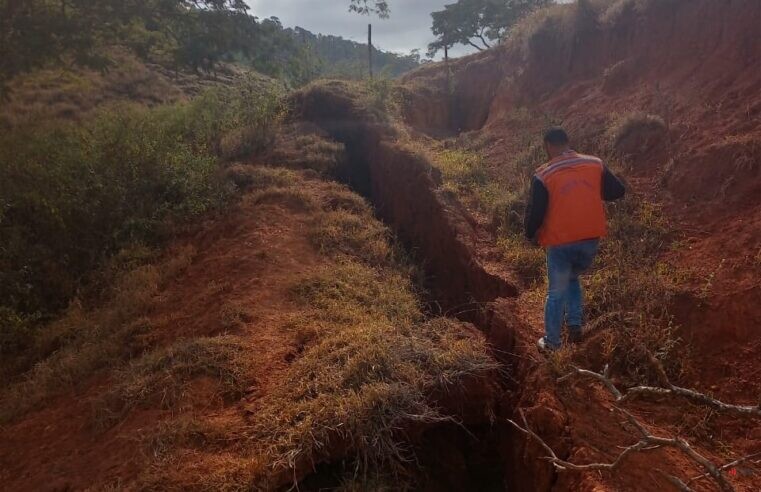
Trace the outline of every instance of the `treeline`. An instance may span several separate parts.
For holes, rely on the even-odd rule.
[[[0,91],[18,74],[53,65],[107,69],[113,62],[110,55],[114,47],[127,48],[142,59],[179,70],[214,72],[220,62],[243,62],[268,75],[284,79],[292,85],[299,85],[325,74],[355,76],[362,57],[362,45],[331,36],[317,36],[307,31],[284,29],[277,19],[257,19],[243,0],[0,0]],[[391,74],[397,74],[414,66],[415,59],[376,51],[379,68],[388,67]]]
[[[348,40],[341,37],[330,35],[315,34],[300,27],[286,30],[296,43],[304,48],[311,55],[311,59],[316,61],[316,70],[320,77],[333,78],[360,78],[366,76],[368,72],[368,52],[367,45]],[[420,55],[415,52],[408,55],[402,55],[373,48],[373,61],[374,69],[383,74],[390,77],[396,77],[418,66],[421,62]]]

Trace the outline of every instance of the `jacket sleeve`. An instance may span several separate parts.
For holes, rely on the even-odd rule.
[[[624,197],[626,191],[625,187],[618,177],[616,177],[605,165],[603,173],[603,188],[602,193],[604,201],[614,201]]]
[[[534,239],[544,220],[548,205],[549,199],[549,194],[545,186],[539,178],[533,177],[531,185],[531,189],[529,199],[526,207],[524,221],[525,235],[527,239],[532,240]]]

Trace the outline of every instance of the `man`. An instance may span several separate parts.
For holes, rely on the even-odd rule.
[[[580,154],[570,148],[568,135],[562,128],[552,128],[544,134],[544,145],[550,161],[539,168],[532,180],[530,197],[525,216],[525,233],[528,239],[536,242],[546,249],[548,279],[548,290],[545,306],[545,336],[538,340],[538,346],[541,351],[554,351],[561,347],[561,329],[564,319],[567,323],[570,343],[579,343],[582,339],[583,313],[583,294],[578,276],[590,268],[597,253],[599,241],[607,232],[605,211],[603,201],[613,201],[624,196],[625,188],[618,178],[611,173],[599,158]]]

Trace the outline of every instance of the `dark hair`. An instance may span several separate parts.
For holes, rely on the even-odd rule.
[[[566,132],[562,128],[558,127],[554,127],[547,130],[544,135],[544,142],[554,146],[563,146],[569,144],[569,138]]]

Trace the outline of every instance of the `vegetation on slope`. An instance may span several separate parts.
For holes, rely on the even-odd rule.
[[[150,109],[122,106],[102,110],[83,124],[55,120],[43,123],[32,121],[14,127],[0,136],[0,231],[0,312],[4,328],[0,336],[0,354],[19,348],[29,327],[27,321],[42,318],[62,308],[85,288],[96,292],[100,287],[98,278],[90,275],[110,256],[125,248],[158,245],[172,224],[182,223],[222,204],[231,190],[218,176],[218,163],[222,157],[231,158],[263,150],[272,140],[276,124],[283,115],[281,96],[273,87],[263,86],[258,79],[241,80],[236,87],[213,89],[190,102]]]
[[[153,345],[147,307],[163,302],[157,294],[182,275],[199,254],[193,250],[123,272],[110,299],[94,310],[73,305],[62,319],[37,335],[37,347],[55,345],[57,350],[1,395],[0,416],[6,424],[59,395],[105,376],[109,385],[93,399],[90,426],[100,434],[140,412],[156,410],[164,417],[138,432],[148,460],[140,477],[122,477],[120,484],[136,482],[145,487],[200,487],[231,490],[271,488],[308,473],[314,463],[345,460],[347,484],[369,484],[391,476],[396,489],[411,479],[409,464],[414,462],[414,431],[425,425],[452,422],[452,418],[435,399],[499,369],[483,340],[449,319],[425,319],[411,278],[412,268],[392,243],[389,231],[374,218],[368,203],[342,186],[316,181],[314,175],[279,169],[240,167],[235,174],[237,181],[243,173],[251,177],[248,205],[281,219],[304,216],[308,227],[297,232],[307,238],[320,263],[301,272],[287,289],[294,308],[275,317],[277,336],[295,343],[293,356],[270,389],[255,399],[244,420],[237,402],[262,376],[258,358],[250,355],[276,349],[255,345],[247,329],[260,330],[248,314],[259,307],[239,305],[234,313],[220,305],[214,308],[229,321],[226,333],[186,338]],[[193,402],[191,389],[203,379],[215,382],[215,408],[210,401]],[[220,423],[220,412],[230,418]]]

